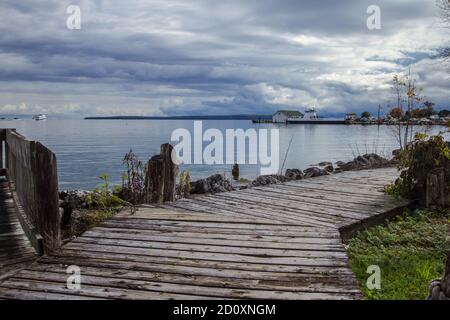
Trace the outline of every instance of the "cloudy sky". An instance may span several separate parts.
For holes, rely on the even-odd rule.
[[[424,96],[441,107],[450,107],[450,74],[448,66],[441,61],[431,58],[439,47],[449,42],[449,31],[442,23],[434,0],[356,0],[352,1],[248,0],[214,1],[210,0],[88,1],[65,0],[37,1],[1,0],[0,8],[0,114],[31,114],[43,112],[48,114],[75,117],[91,115],[157,115],[273,113],[277,109],[299,109],[314,106],[323,113],[333,114],[348,111],[376,110],[379,103],[384,105],[395,100],[389,88],[393,74],[405,72],[410,65]],[[66,27],[67,7],[72,4],[81,7],[81,30],[71,30]],[[381,10],[381,30],[369,30],[366,25],[368,5],[377,4]]]

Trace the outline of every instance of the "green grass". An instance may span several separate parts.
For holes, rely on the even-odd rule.
[[[428,294],[428,285],[431,280],[441,277],[444,270],[445,261],[449,246],[448,238],[450,223],[450,212],[440,213],[417,210],[412,213],[405,213],[383,226],[378,226],[359,233],[357,236],[347,242],[347,249],[352,269],[358,280],[365,299],[425,299]],[[381,290],[371,290],[366,287],[366,280],[371,275],[366,272],[369,265],[378,265],[381,270]]]

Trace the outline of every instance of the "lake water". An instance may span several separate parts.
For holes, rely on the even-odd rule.
[[[30,139],[40,141],[55,153],[57,157],[60,189],[93,189],[101,183],[98,176],[104,173],[109,174],[112,182],[119,184],[123,169],[122,160],[125,153],[132,149],[145,162],[153,155],[159,153],[159,147],[162,143],[169,142],[173,131],[179,128],[185,128],[193,133],[194,121],[188,120],[57,120],[37,121],[27,120],[15,121],[1,120],[0,128],[16,128],[18,132]],[[387,126],[333,125],[298,125],[254,124],[250,121],[224,121],[209,120],[202,121],[203,129],[216,128],[222,131],[225,137],[225,129],[243,128],[268,129],[279,128],[279,155],[280,167],[304,169],[321,161],[348,161],[361,154],[374,152],[389,158],[392,151],[398,147],[392,127]],[[181,170],[189,170],[193,180],[216,173],[224,173],[231,176],[231,165],[215,165],[193,164],[181,166]],[[251,180],[261,173],[259,165],[241,165],[241,176]],[[441,127],[417,128],[422,131],[428,130],[432,134],[444,129]],[[446,133],[446,139],[450,138]],[[287,152],[290,141],[291,145]]]

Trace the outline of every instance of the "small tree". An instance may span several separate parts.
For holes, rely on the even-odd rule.
[[[363,113],[362,111],[361,118],[370,118],[371,116],[371,115],[368,111],[364,111]]]
[[[411,121],[413,110],[418,105],[421,100],[420,93],[421,89],[416,86],[416,80],[411,75],[411,70],[409,69],[408,75],[405,76],[405,80],[401,79],[397,74],[393,78],[393,84],[392,88],[395,94],[397,104],[395,108],[391,110],[390,115],[394,118],[403,120],[398,122],[395,130],[395,134],[401,149],[405,147],[410,142],[413,140],[413,125]]]
[[[390,110],[389,114],[392,118],[400,120],[401,119],[402,119],[404,114],[402,109],[399,107],[395,107]]]
[[[433,107],[434,107],[435,104],[434,103],[429,101],[426,101],[423,103],[424,107],[424,115],[425,117],[429,117],[435,114],[436,113]]]

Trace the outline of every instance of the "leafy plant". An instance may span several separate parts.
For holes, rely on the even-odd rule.
[[[143,164],[138,158],[136,154],[131,150],[124,156],[123,163],[127,171],[122,175],[122,187],[119,194],[121,198],[127,201],[133,205],[143,203],[145,194],[145,177],[147,169]]]
[[[427,175],[432,171],[436,169],[444,169],[445,181],[450,182],[450,147],[441,134],[429,138],[425,133],[417,133],[413,141],[400,151],[397,156],[398,164],[398,169],[401,171],[400,176],[393,185],[387,187],[386,192],[393,194],[397,194],[407,198],[422,198],[425,193]]]
[[[190,175],[188,171],[182,171],[179,176],[178,193],[181,197],[188,197],[190,193],[191,189],[190,182]]]
[[[85,200],[91,209],[100,209],[107,210],[111,208],[115,208],[124,204],[124,201],[122,200],[110,190],[109,175],[105,173],[98,176],[103,182],[98,189],[94,189],[92,193],[86,196]]]

